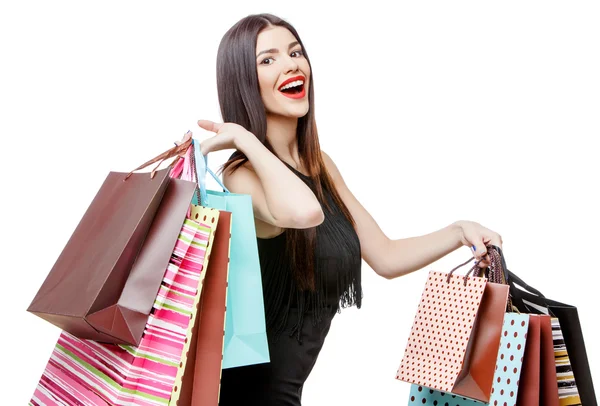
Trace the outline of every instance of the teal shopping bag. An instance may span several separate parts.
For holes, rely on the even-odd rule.
[[[230,193],[212,171],[206,166],[206,157],[202,155],[199,143],[193,139],[195,165],[202,206],[231,212],[231,242],[225,328],[224,348],[222,369],[270,362],[267,339],[261,273],[251,196],[250,195]],[[218,183],[225,192],[206,190],[205,179],[207,171]]]
[[[474,406],[495,405],[513,405],[517,404],[517,398],[529,323],[529,314],[506,313],[504,319],[491,396],[489,403],[485,403],[449,393],[443,392],[417,385],[412,384],[409,396],[408,406],[436,405],[443,406]]]

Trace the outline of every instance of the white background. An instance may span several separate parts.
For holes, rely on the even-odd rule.
[[[312,62],[321,147],[333,158],[353,192],[392,239],[429,233],[462,218],[476,221],[501,233],[509,268],[550,297],[578,306],[594,377],[600,379],[600,336],[597,325],[599,218],[597,139],[600,134],[600,24],[600,3],[591,1],[419,2],[369,1],[355,6],[349,3],[261,1],[245,2],[156,2],[6,1],[0,7],[0,126],[3,179],[0,217],[3,294],[0,373],[3,405],[27,404],[59,334],[58,329],[25,311],[109,170],[128,171],[166,149],[189,128],[200,140],[209,135],[196,127],[196,119],[220,120],[216,90],[216,50],[225,31],[239,19],[251,13],[272,12],[296,26]],[[411,385],[394,380],[428,269],[447,271],[470,256],[468,248],[462,248],[423,270],[391,282],[379,278],[364,264],[364,304],[361,310],[350,309],[337,316],[316,366],[304,389],[304,405],[404,405]],[[211,154],[209,164],[215,170],[232,151]]]

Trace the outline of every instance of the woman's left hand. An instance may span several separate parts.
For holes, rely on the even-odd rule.
[[[486,245],[491,244],[502,248],[502,237],[497,233],[475,222],[469,221],[460,221],[456,223],[460,226],[461,232],[461,243],[466,246],[470,247],[473,251],[473,255],[477,260],[482,259],[478,266],[484,268],[490,266],[491,262],[487,252]]]

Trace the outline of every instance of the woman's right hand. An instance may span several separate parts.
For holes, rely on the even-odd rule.
[[[198,120],[198,125],[205,130],[216,133],[216,135],[205,140],[200,143],[200,148],[203,155],[206,155],[211,152],[228,149],[239,149],[240,141],[246,139],[252,134],[243,127],[235,123],[217,123],[207,120]]]

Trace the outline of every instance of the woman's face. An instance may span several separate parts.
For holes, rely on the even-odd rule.
[[[298,118],[306,115],[309,109],[308,93],[310,76],[310,68],[307,60],[304,56],[302,48],[290,31],[285,28],[276,26],[267,28],[259,33],[257,39],[256,56],[257,70],[260,92],[267,114]],[[297,85],[289,89],[281,89],[289,79],[294,79],[286,84]]]

